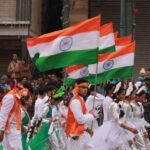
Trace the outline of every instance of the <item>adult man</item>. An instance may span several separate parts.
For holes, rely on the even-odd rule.
[[[21,74],[20,61],[19,62],[18,58],[17,54],[13,54],[13,56],[12,60],[8,66],[8,73],[10,73],[12,78],[20,78],[21,77],[20,74],[21,76],[20,72]]]
[[[1,141],[5,150],[22,150],[21,135],[21,110],[20,99],[24,94],[27,95],[28,95],[30,90],[32,93],[32,85],[31,87],[29,83],[27,84],[26,82],[26,89],[24,86],[24,88],[19,90],[18,88],[10,91],[4,96],[0,105],[0,143]]]
[[[87,112],[85,104],[83,97],[86,96],[86,95],[88,91],[88,87],[89,85],[87,81],[83,79],[80,79],[76,81],[76,83],[74,91],[74,96],[71,100],[68,109],[68,114],[66,126],[66,133],[68,137],[68,143],[67,150],[87,150],[91,148],[91,146],[89,142],[90,138],[91,137],[93,133],[91,129],[87,128],[87,124],[91,122],[94,118],[92,114],[88,113]]]

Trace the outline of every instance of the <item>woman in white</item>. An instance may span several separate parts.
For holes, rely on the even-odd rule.
[[[133,99],[131,104],[133,109],[133,117],[132,122],[136,127],[137,128],[139,133],[138,132],[138,136],[136,136],[135,141],[137,145],[140,149],[141,150],[149,150],[150,148],[150,143],[149,141],[147,132],[145,128],[145,121],[143,117],[144,110],[141,101],[142,103],[143,99],[146,99],[146,94],[144,90],[145,90],[144,87],[142,87],[136,92],[135,97],[134,99]]]
[[[129,132],[137,133],[137,130],[133,128],[129,127],[120,121],[120,117],[123,117],[121,116],[120,115],[120,110],[118,105],[118,101],[115,102],[111,102],[107,114],[108,112],[108,121],[105,121],[103,125],[97,129],[95,131],[91,141],[93,145],[93,149],[91,150],[112,150],[119,149],[122,145],[123,143],[128,142],[127,138],[122,137],[124,129],[131,131]],[[118,91],[118,96],[122,97],[124,93],[124,89],[123,91],[122,89]],[[119,97],[118,100],[120,99]],[[106,91],[107,93],[107,90]]]
[[[133,90],[133,86],[132,82],[130,82],[128,87],[125,92],[125,100],[124,100],[119,103],[121,107],[121,111],[122,109],[124,113],[124,115],[121,120],[122,120],[122,122],[129,126],[133,128],[136,128],[131,121],[131,120],[133,116],[133,110],[130,104],[131,100],[131,99],[130,95]],[[128,139],[128,141],[129,149],[136,150],[135,141],[134,143],[134,138],[136,134],[133,134],[133,133],[126,130],[123,131],[125,131],[124,134]]]

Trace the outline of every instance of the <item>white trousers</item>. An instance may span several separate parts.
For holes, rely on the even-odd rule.
[[[21,136],[21,132],[15,129],[15,128],[11,128],[13,129],[10,129],[9,133],[5,133],[4,136],[3,142],[2,142],[4,150],[22,150],[22,145]]]
[[[70,137],[68,139],[67,150],[91,150],[92,146],[90,142],[91,137],[88,133],[84,132],[84,134],[82,134],[79,138],[75,140]]]

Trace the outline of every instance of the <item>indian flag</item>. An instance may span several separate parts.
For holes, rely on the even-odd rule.
[[[121,78],[132,77],[133,75],[134,64],[135,46],[135,42],[132,43],[119,50],[118,51],[107,54],[99,55],[98,66],[97,72],[98,74],[97,83],[99,83],[115,78]],[[89,65],[89,72],[90,74],[89,79],[91,83],[94,83],[94,79],[96,72],[96,64],[91,64],[93,65]]]
[[[113,27],[112,23],[107,23],[109,24],[105,24],[100,27],[100,31],[99,46],[99,53],[102,54],[109,52],[111,52],[115,51],[115,37],[113,31]]]
[[[132,42],[132,37],[133,36],[129,35],[127,36],[126,36],[118,38],[115,39],[116,49],[117,50],[118,50],[128,45]]]
[[[83,78],[88,76],[89,74],[88,67],[87,66],[79,65],[73,65],[75,66],[71,66],[66,69],[66,73],[68,74],[68,78],[75,79]]]
[[[101,17],[95,17],[91,19],[89,19],[71,27],[58,31],[46,34],[35,38],[31,38],[27,39],[27,45],[29,53],[39,71],[45,71],[58,68],[65,67],[78,64],[85,65],[91,64],[97,62],[97,58],[99,42],[100,18]]]
[[[68,76],[65,80],[65,84],[68,86],[73,86],[77,78],[78,79],[83,78],[87,78],[89,74],[89,71],[87,66],[79,65],[74,65],[72,66],[71,66],[66,69],[66,73]]]

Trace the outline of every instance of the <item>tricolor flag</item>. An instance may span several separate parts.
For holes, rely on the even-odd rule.
[[[125,46],[129,45],[132,41],[132,37],[133,36],[129,35],[127,36],[126,36],[118,38],[115,39],[116,49],[117,50],[121,49],[122,48]]]
[[[85,78],[87,78],[89,74],[88,66],[78,65],[75,65],[71,66],[66,69],[66,73],[68,76],[65,80],[65,84],[68,86],[73,86],[75,82],[76,79]]]
[[[68,76],[68,78],[75,79],[83,78],[88,76],[89,74],[88,67],[87,66],[79,65],[73,65],[75,66],[71,66],[66,69],[66,72]]]
[[[98,73],[97,83],[101,83],[108,80],[115,78],[121,78],[132,77],[133,75],[134,64],[135,46],[135,42],[134,42],[130,44],[121,49],[111,53],[107,54],[99,55],[98,68],[97,75]],[[95,79],[94,79],[96,72],[96,64],[91,64],[93,65],[89,65],[89,70],[90,76],[89,78],[91,83],[94,83]]]
[[[112,23],[107,23],[109,24],[105,24],[101,26],[100,27],[100,31],[99,46],[99,53],[102,54],[109,52],[114,52],[115,50],[115,37],[113,31],[113,27]]]
[[[64,67],[68,67],[69,66],[78,64],[85,65],[91,64],[97,62],[97,58],[99,42],[100,18],[101,17],[95,17],[91,19],[89,19],[71,27],[58,31],[46,34],[35,38],[31,38],[27,39],[27,45],[29,53],[39,71],[46,71],[52,69]]]

